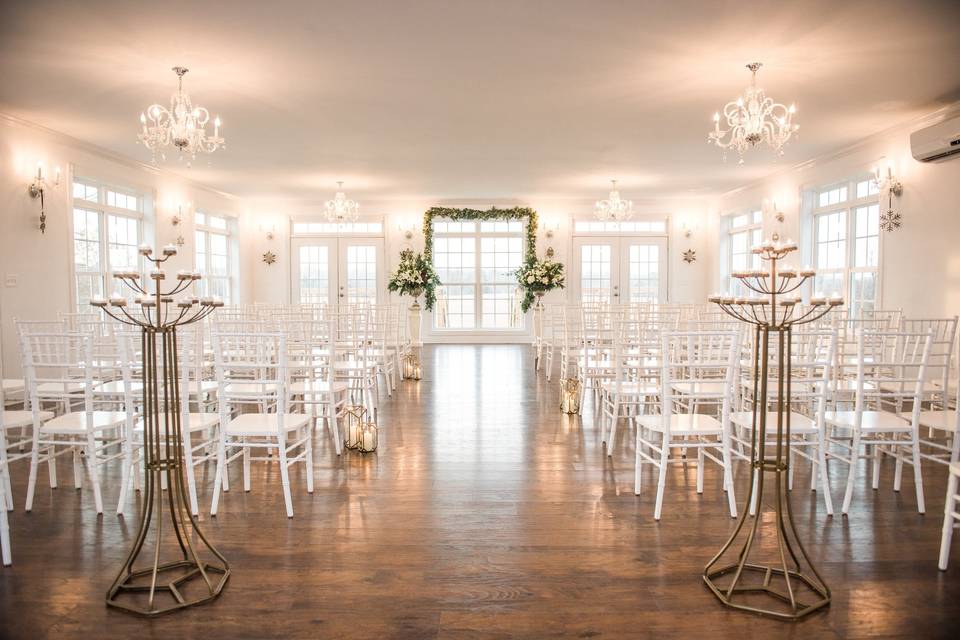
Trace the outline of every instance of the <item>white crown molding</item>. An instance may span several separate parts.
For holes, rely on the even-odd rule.
[[[239,197],[233,194],[219,190],[191,179],[151,164],[140,161],[50,128],[14,115],[0,111],[0,121],[35,131],[51,137],[64,144],[121,165],[143,171],[152,175],[161,175],[170,176],[187,184],[192,188],[206,192],[235,201],[240,201]]]
[[[807,160],[778,170],[761,178],[756,179],[720,194],[717,199],[729,197],[763,185],[779,176],[801,171],[853,154],[892,134],[915,127],[930,126],[947,118],[960,113],[960,101],[939,108],[928,113],[913,117],[895,124],[848,145],[825,153]]]

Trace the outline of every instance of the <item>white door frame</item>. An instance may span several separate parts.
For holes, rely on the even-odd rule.
[[[300,302],[299,288],[300,280],[300,247],[319,246],[327,248],[328,271],[328,304],[338,303],[345,300],[348,268],[346,263],[348,246],[374,246],[376,261],[376,303],[383,303],[386,299],[386,285],[385,242],[382,236],[355,236],[306,235],[291,237],[290,246],[291,263],[290,276],[290,299],[293,305]]]

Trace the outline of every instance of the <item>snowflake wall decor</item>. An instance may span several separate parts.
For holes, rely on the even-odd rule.
[[[696,261],[697,257],[696,256],[696,251],[692,249],[687,249],[689,250],[684,251],[682,255],[684,261],[688,263],[692,263]]]
[[[277,256],[273,252],[268,250],[267,252],[263,254],[262,259],[265,264],[272,265],[276,260]]]
[[[902,225],[902,215],[898,212],[891,209],[880,215],[879,224],[880,229],[888,232],[900,229]]]

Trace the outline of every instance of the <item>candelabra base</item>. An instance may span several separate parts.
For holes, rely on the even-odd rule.
[[[124,580],[113,587],[107,598],[107,605],[143,616],[156,616],[208,602],[219,596],[230,575],[229,568],[204,562],[201,566],[191,560],[179,560],[157,566],[157,581],[153,587],[150,583],[155,570],[151,567],[131,572]],[[207,579],[206,574],[219,574],[218,578],[211,589],[200,587],[201,592],[194,596],[189,593],[189,584],[199,578],[203,581]],[[167,593],[170,599],[164,598],[163,604],[154,596]]]
[[[703,578],[706,585],[723,604],[732,608],[787,620],[796,620],[830,604],[830,593],[814,580],[797,571],[789,571],[789,579],[794,581],[788,585],[782,569],[756,564],[745,564],[739,574],[740,581],[730,589],[731,585],[738,575],[739,564],[735,563],[706,573]],[[804,602],[796,591],[800,585],[804,586],[802,599],[815,598],[809,602]],[[753,581],[747,581],[748,574],[755,576]],[[726,576],[732,577],[725,584],[721,584]]]

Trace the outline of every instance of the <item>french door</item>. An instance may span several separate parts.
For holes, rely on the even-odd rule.
[[[615,304],[640,303],[667,303],[668,280],[667,275],[667,239],[663,237],[625,237],[579,236],[574,238],[572,263],[573,269],[572,280],[574,299],[584,302],[599,302]]]
[[[291,297],[293,303],[312,304],[335,304],[378,303],[386,284],[384,274],[384,242],[382,238],[348,237],[316,237],[312,238],[295,238],[291,239],[292,261],[291,276],[292,280]]]

